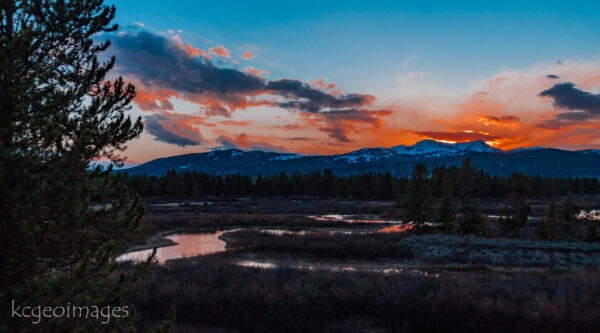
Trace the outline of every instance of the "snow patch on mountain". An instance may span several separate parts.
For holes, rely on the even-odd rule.
[[[491,147],[482,140],[454,144],[444,143],[433,140],[423,140],[411,146],[400,145],[389,148],[366,148],[344,154],[334,156],[332,160],[343,160],[349,163],[363,163],[391,158],[400,155],[407,155],[423,157],[438,157],[450,155],[458,155],[473,152],[493,153],[501,151],[500,149]]]
[[[588,154],[595,154],[600,155],[600,149],[589,149],[585,150],[581,150],[578,152],[580,152]]]
[[[335,155],[332,160],[344,160],[349,163],[371,162],[372,161],[394,157],[395,153],[389,149],[385,148],[366,148],[345,154],[339,155]]]
[[[297,159],[302,157],[302,155],[288,154],[283,154],[269,159],[270,161],[277,160],[282,160],[282,161],[286,160],[290,160]]]
[[[525,147],[509,150],[509,152],[516,152],[529,151],[533,151],[542,149],[546,149],[545,148],[540,146],[536,146],[536,147],[525,148]]]
[[[388,148],[398,154],[417,156],[427,155],[433,157],[437,157],[449,155],[463,154],[469,152],[497,152],[501,150],[490,146],[481,140],[453,144],[440,142],[433,140],[423,140],[411,146],[400,145]]]

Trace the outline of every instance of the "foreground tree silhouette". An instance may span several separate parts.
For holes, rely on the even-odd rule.
[[[430,214],[431,189],[427,175],[427,167],[423,164],[417,164],[413,170],[411,178],[407,185],[407,192],[403,203],[407,213],[407,219],[415,223],[417,227],[417,233],[421,233],[422,226],[427,220]]]
[[[110,83],[105,77],[114,64],[114,58],[101,63],[96,56],[109,46],[109,41],[98,43],[93,39],[100,34],[116,30],[117,26],[111,24],[115,11],[114,7],[105,6],[100,0],[78,1],[2,1],[0,5],[0,194],[2,273],[0,302],[6,310],[13,303],[22,306],[70,305],[93,306],[126,306],[130,284],[147,265],[140,265],[136,270],[116,275],[114,257],[128,247],[138,228],[145,209],[139,199],[131,197],[123,188],[120,200],[106,204],[105,199],[115,191],[111,170],[89,169],[90,161],[102,155],[118,164],[121,160],[117,153],[124,148],[124,144],[141,133],[143,126],[140,118],[133,121],[125,113],[135,95],[134,87],[125,83],[119,78]],[[108,324],[101,324],[100,320],[67,318],[42,319],[35,329],[42,331],[68,331],[78,326],[94,330],[122,325],[134,315],[130,309],[128,318],[112,318]],[[8,310],[2,312],[1,326],[10,331],[32,329],[31,320],[14,318]]]
[[[559,222],[559,218],[554,200],[552,200],[549,205],[547,209],[546,217],[542,219],[538,225],[537,232],[538,236],[542,239],[549,239],[553,240],[556,239],[556,228]]]
[[[460,214],[459,227],[460,231],[466,234],[481,234],[485,233],[485,218],[481,212],[480,209],[478,200],[476,199],[478,190],[476,176],[477,178],[477,172],[470,159],[465,159],[460,167],[457,181],[459,190],[460,208]]]
[[[440,206],[438,210],[438,222],[442,224],[442,229],[446,231],[453,227],[456,220],[456,215],[454,207],[454,201],[453,197],[454,193],[454,183],[449,172],[445,172],[443,182],[441,193]]]
[[[520,229],[524,227],[527,223],[529,214],[531,213],[531,207],[526,199],[529,197],[530,191],[528,187],[527,176],[519,173],[514,173],[510,178],[511,191],[510,194],[510,201],[511,207],[504,210],[503,214],[504,216],[499,219],[499,223],[503,226],[504,229],[511,232],[513,236],[518,236]]]

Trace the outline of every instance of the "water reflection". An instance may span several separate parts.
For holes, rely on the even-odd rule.
[[[300,230],[278,229],[258,229],[259,232],[278,236],[285,235],[291,235],[302,236],[310,234],[321,233],[330,234],[328,235],[337,234],[356,234],[365,233],[364,231],[356,230],[358,231],[346,230],[336,230],[332,229],[314,230]]]
[[[211,254],[226,251],[226,242],[218,238],[224,233],[242,230],[255,230],[260,232],[278,236],[285,235],[296,235],[300,236],[312,234],[356,234],[404,232],[413,228],[413,224],[401,224],[393,226],[380,228],[372,230],[341,230],[331,229],[301,230],[279,229],[262,229],[254,228],[225,230],[216,232],[188,234],[176,234],[165,237],[177,244],[158,248],[157,247],[156,260],[163,265],[167,260]],[[117,261],[145,261],[152,252],[152,248],[147,250],[135,251],[123,254],[117,258]]]
[[[218,237],[227,231],[218,231],[220,232],[191,234],[177,234],[165,237],[178,244],[175,245],[157,248],[156,258],[159,263],[164,264],[167,260],[215,253],[225,251],[226,243]],[[142,261],[147,259],[152,252],[152,249],[144,250],[126,253],[118,257],[116,261],[126,261],[130,260],[137,261]]]
[[[321,270],[333,272],[362,272],[379,273],[387,275],[390,274],[396,274],[410,272],[421,274],[427,276],[439,277],[439,273],[434,273],[424,270],[415,268],[403,267],[395,265],[390,266],[382,265],[364,265],[356,264],[334,263],[329,264],[302,262],[286,262],[282,264],[273,262],[257,260],[240,260],[232,262],[236,265],[246,267],[265,269],[273,269],[286,267],[295,269],[312,271]]]
[[[307,217],[320,221],[336,221],[350,223],[373,223],[377,224],[386,223],[402,223],[402,221],[392,220],[387,220],[371,218],[351,218],[356,215],[331,214],[327,214],[325,215],[310,215]]]
[[[387,233],[404,232],[410,230],[414,228],[414,224],[410,223],[406,224],[398,225],[377,229],[379,233]]]

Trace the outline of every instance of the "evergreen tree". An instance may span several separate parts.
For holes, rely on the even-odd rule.
[[[556,235],[555,234],[555,230],[558,224],[558,215],[554,200],[552,200],[549,205],[547,210],[546,217],[542,219],[538,226],[537,232],[539,237],[543,239],[555,239]]]
[[[0,192],[2,272],[0,304],[28,306],[43,305],[126,306],[131,284],[139,272],[123,272],[115,276],[115,257],[129,247],[145,211],[139,198],[131,197],[124,188],[118,200],[105,204],[104,199],[116,191],[111,170],[89,169],[90,162],[101,155],[119,164],[122,160],[118,154],[127,142],[141,133],[143,126],[140,118],[133,121],[125,114],[135,94],[134,88],[119,78],[111,82],[105,79],[114,64],[114,58],[102,63],[96,57],[109,46],[109,42],[96,43],[93,36],[116,30],[117,26],[111,24],[116,8],[103,5],[101,0],[77,1],[19,1],[2,1],[0,7]],[[34,328],[39,331],[71,331],[76,326],[84,325],[91,330],[115,328],[129,319],[113,317],[108,325],[89,319],[44,319]],[[11,311],[2,311],[1,325],[7,331],[31,328],[31,322],[8,317]]]
[[[456,218],[455,214],[454,203],[454,183],[449,173],[445,172],[443,179],[443,183],[441,191],[441,196],[440,205],[438,213],[438,222],[442,224],[442,228],[446,230],[450,229],[454,223]]]
[[[573,199],[573,195],[569,192],[566,199],[564,200],[562,210],[561,208],[560,216],[561,218],[560,223],[562,231],[568,236],[571,236],[573,233],[573,228],[577,226],[578,222],[577,215],[580,209]]]
[[[387,200],[391,198],[393,193],[393,180],[391,174],[388,172],[384,174],[377,174],[376,176],[374,192],[375,194],[375,199],[380,200]]]
[[[502,226],[506,229],[517,235],[518,235],[520,229],[525,226],[528,220],[528,217],[531,212],[531,206],[527,203],[526,199],[529,195],[529,178],[523,174],[515,173],[510,178],[511,190],[510,194],[511,202],[511,209],[507,208],[508,218],[502,217],[499,221]]]
[[[420,234],[423,223],[426,222],[430,212],[430,208],[431,192],[430,185],[427,178],[427,167],[423,164],[417,164],[414,168],[411,178],[407,186],[407,192],[404,201],[404,207],[407,212],[407,219],[415,223],[416,224],[418,233]]]
[[[477,171],[473,165],[470,159],[465,159],[459,171],[458,183],[459,187],[460,205],[460,221],[459,228],[464,233],[484,233],[484,228],[485,218],[482,214],[479,207],[479,203],[476,198],[478,192],[476,179],[477,175]]]

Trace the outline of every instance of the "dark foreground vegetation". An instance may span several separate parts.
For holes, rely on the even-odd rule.
[[[262,270],[210,263],[199,262],[173,265],[159,268],[144,283],[148,290],[132,298],[142,319],[136,324],[143,330],[159,322],[174,304],[177,317],[175,327],[177,332],[211,331],[216,332],[344,332],[384,331],[397,332],[596,332],[600,322],[600,272],[585,270],[559,274],[541,273],[522,273],[510,275],[470,273],[443,273],[427,276],[416,273],[403,273],[386,275],[370,273],[337,273],[322,271],[301,271],[289,269]]]
[[[274,235],[253,230],[242,230],[226,234],[228,246],[234,249],[238,248],[247,253],[261,253],[273,257],[323,259],[348,260],[398,260],[412,258],[413,254],[410,248],[398,241],[406,237],[405,233],[382,233],[360,234],[354,233],[350,234],[323,232],[319,232],[302,235],[287,234],[279,235]]]
[[[251,230],[242,230],[227,233],[221,237],[227,241],[228,251],[215,255],[221,258],[234,258],[281,262],[285,264],[303,261],[313,264],[324,262],[347,267],[361,267],[361,264],[383,264],[389,268],[430,268],[454,270],[465,269],[514,271],[531,270],[561,270],[573,268],[600,268],[600,243],[540,241],[515,239],[447,235],[436,233],[418,235],[413,231],[386,233],[349,233],[319,232],[274,234]]]
[[[217,214],[195,212],[176,212],[169,214],[161,213],[148,214],[141,237],[161,231],[203,231],[235,228],[242,227],[282,228],[291,229],[324,228],[343,228],[350,227],[358,229],[365,228],[372,228],[374,224],[366,223],[346,223],[338,221],[321,221],[297,214]],[[384,226],[388,224],[381,224]]]

